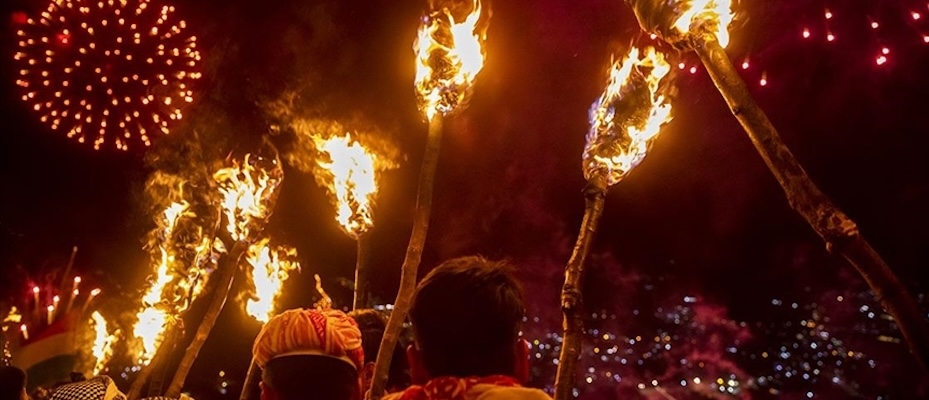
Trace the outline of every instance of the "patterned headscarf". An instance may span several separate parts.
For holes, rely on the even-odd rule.
[[[284,312],[272,318],[262,329],[255,340],[252,352],[254,359],[259,367],[264,368],[272,358],[291,355],[318,355],[341,359],[353,365],[359,371],[364,363],[364,355],[362,347],[361,334],[355,321],[340,310],[327,310],[321,311],[305,309],[292,309]]]
[[[493,376],[460,378],[456,377],[444,377],[434,378],[424,385],[415,385],[408,388],[397,397],[398,400],[463,400],[467,399],[466,395],[474,386],[483,384],[506,387],[519,387],[520,385],[518,381],[512,377],[500,375]]]
[[[50,396],[49,400],[126,400],[126,396],[118,390],[112,379],[105,375],[101,375],[87,380],[63,385],[55,389]]]

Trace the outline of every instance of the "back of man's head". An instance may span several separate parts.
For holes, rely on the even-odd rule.
[[[275,392],[275,399],[280,400],[328,399],[339,400],[355,399],[358,386],[358,372],[350,364],[335,358],[310,355],[293,355],[271,359],[262,371],[262,383]]]
[[[23,370],[10,366],[0,366],[0,399],[21,399],[25,389],[26,381],[26,376]]]
[[[262,398],[281,400],[311,399],[342,400],[358,399],[361,395],[359,372],[364,363],[361,334],[355,322],[341,311],[333,310],[321,311],[297,309],[286,311],[269,320],[258,334],[253,347],[253,356],[258,367],[262,368]]]
[[[364,390],[368,389],[373,378],[373,369],[384,333],[386,329],[387,317],[374,309],[357,309],[348,313],[357,323],[361,332],[366,364],[364,368]],[[388,373],[386,388],[388,392],[403,390],[410,385],[410,376],[408,364],[403,352],[402,340],[398,340],[395,347]]]
[[[513,275],[513,268],[503,261],[492,261],[476,256],[448,260],[430,272],[419,284],[413,302],[410,314],[415,340],[426,372],[432,377],[445,376],[470,376],[513,375],[517,366],[517,354],[516,349],[521,321],[525,312],[520,285]]]

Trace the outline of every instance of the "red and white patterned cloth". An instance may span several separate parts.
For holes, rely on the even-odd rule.
[[[385,400],[464,400],[519,399],[527,400],[538,399],[551,399],[543,392],[535,389],[523,388],[516,379],[508,376],[494,375],[495,376],[461,378],[455,377],[444,377],[434,378],[424,385],[414,385],[399,393],[388,395]]]
[[[327,310],[321,311],[306,309],[292,309],[279,314],[266,323],[256,338],[253,348],[253,356],[258,366],[264,368],[272,358],[289,355],[316,355],[332,357],[344,360],[359,370],[365,365],[360,331],[355,321],[340,310]]]

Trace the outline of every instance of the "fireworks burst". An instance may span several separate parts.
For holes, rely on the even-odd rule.
[[[17,31],[18,49],[14,56],[19,69],[16,83],[23,91],[22,99],[39,115],[39,119],[54,130],[66,132],[68,137],[82,143],[91,142],[96,150],[109,143],[122,150],[127,150],[130,143],[141,143],[148,147],[156,133],[168,134],[171,125],[182,118],[181,106],[193,101],[192,82],[200,77],[197,67],[200,57],[195,37],[184,34],[186,23],[173,17],[174,6],[155,6],[151,0],[52,0],[38,18],[30,18]]]

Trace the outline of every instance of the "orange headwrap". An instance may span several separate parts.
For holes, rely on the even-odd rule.
[[[266,323],[255,340],[252,352],[254,359],[259,367],[264,368],[272,358],[289,355],[316,355],[332,357],[344,360],[360,370],[364,363],[364,355],[362,347],[361,334],[355,321],[340,310],[329,310],[321,311],[306,309],[292,309],[279,314]]]

